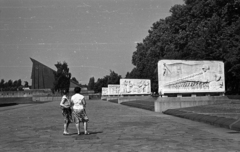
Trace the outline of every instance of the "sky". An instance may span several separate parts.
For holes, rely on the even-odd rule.
[[[148,34],[148,30],[152,27],[153,23],[170,15],[169,9],[176,4],[183,4],[183,0],[0,0],[0,79],[4,79],[5,81],[22,79],[22,82],[28,81],[31,86],[31,77],[32,63],[30,59],[31,57],[56,71],[55,63],[60,62],[65,62],[69,65],[70,73],[82,84],[88,84],[90,77],[94,77],[96,82],[98,79],[110,74],[110,69],[123,77],[134,68],[131,61],[133,52],[136,51],[136,45],[141,42]]]

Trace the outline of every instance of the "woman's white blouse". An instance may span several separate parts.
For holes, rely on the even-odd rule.
[[[80,94],[76,94],[71,97],[71,101],[73,104],[73,109],[80,110],[82,110],[84,107],[82,100],[84,99],[84,96]]]

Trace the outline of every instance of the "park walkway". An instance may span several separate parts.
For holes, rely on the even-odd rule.
[[[97,100],[87,100],[87,112],[90,119],[89,126],[90,135],[83,135],[77,136],[74,124],[70,124],[69,132],[73,135],[65,136],[62,135],[63,129],[63,120],[59,106],[59,101],[55,101],[42,104],[36,104],[4,109],[0,109],[0,151],[3,152],[75,152],[102,152],[149,152],[183,152],[187,151],[192,152],[214,152],[227,152],[240,151],[240,133],[238,132],[205,124],[171,116],[117,104],[105,101]]]

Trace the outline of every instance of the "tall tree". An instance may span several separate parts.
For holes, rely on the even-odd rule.
[[[4,85],[5,83],[4,79],[1,79],[0,86],[0,90],[2,91],[4,89]]]
[[[95,81],[94,77],[91,77],[89,80],[88,86],[88,90],[94,90]]]
[[[60,91],[62,92],[63,90],[67,90],[69,91],[70,84],[71,74],[69,71],[68,64],[64,61],[63,63],[59,62],[58,61],[56,65],[55,63],[56,69],[57,67],[57,71],[55,74],[54,91]]]
[[[109,76],[104,76],[104,78],[99,78],[95,84],[94,89],[95,92],[98,93],[102,91],[102,87],[108,87],[108,82]]]
[[[132,71],[128,73],[128,77],[148,78],[152,80],[152,90],[157,82],[157,76],[155,72],[157,68],[157,62],[161,59],[178,59],[201,60],[222,60],[225,64],[226,90],[232,93],[240,93],[240,42],[240,0],[185,0],[185,4],[181,5],[175,5],[170,9],[171,15],[154,23],[142,43],[137,44],[136,49],[132,57],[132,62],[135,67]]]
[[[14,81],[10,80],[6,83],[8,87],[12,87],[13,86],[13,82]]]
[[[113,71],[111,70],[110,69],[110,74],[108,78],[108,84],[119,84],[120,83],[121,75],[119,75]]]
[[[95,92],[100,92],[102,91],[102,87],[108,87],[108,84],[119,84],[120,82],[121,77],[122,79],[121,75],[120,75],[115,72],[111,70],[110,69],[110,74],[103,77],[104,78],[99,78],[95,84],[94,89]]]
[[[17,81],[17,87],[21,87],[22,85],[22,80],[20,79],[18,80]]]
[[[29,87],[29,85],[27,81],[24,81],[24,87]]]

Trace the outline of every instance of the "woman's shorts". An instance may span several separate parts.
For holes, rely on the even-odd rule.
[[[73,121],[76,123],[84,122],[88,122],[89,120],[86,113],[85,109],[81,110],[73,110],[72,114],[73,112]]]

